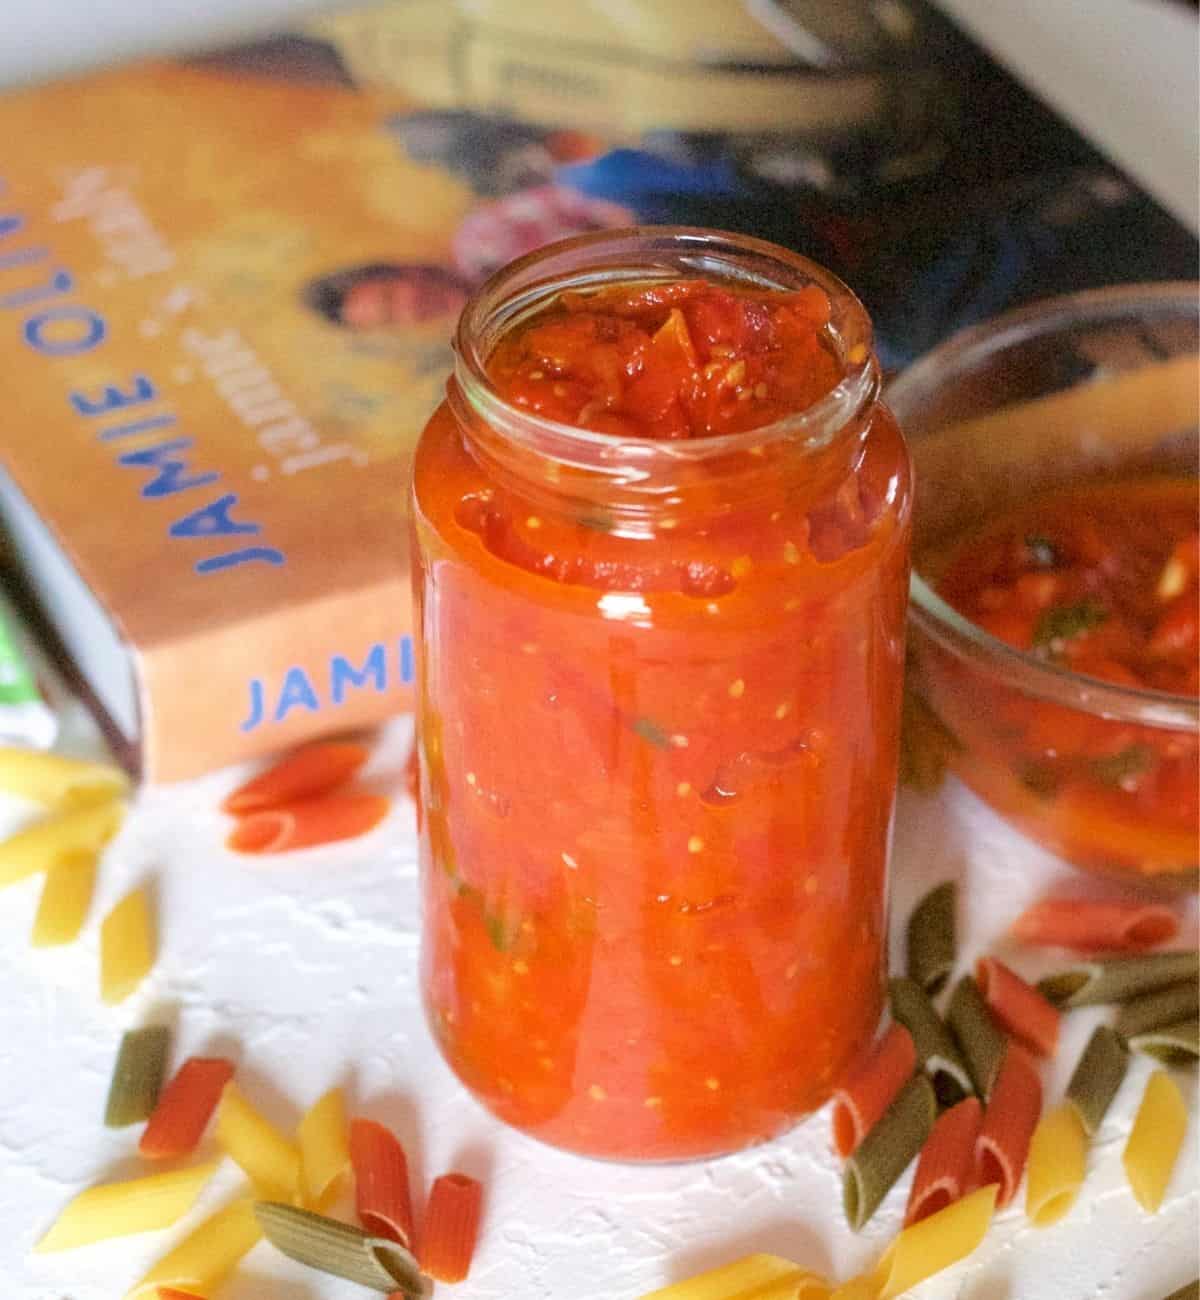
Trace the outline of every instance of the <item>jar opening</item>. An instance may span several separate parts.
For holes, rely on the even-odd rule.
[[[501,269],[476,292],[462,313],[455,339],[456,367],[449,399],[461,421],[478,421],[506,441],[559,465],[601,473],[613,484],[652,490],[653,481],[684,466],[786,445],[789,453],[826,448],[859,419],[877,398],[880,384],[867,313],[852,292],[836,277],[800,255],[748,236],[683,227],[649,226],[584,235],[547,246]],[[597,432],[550,420],[507,402],[495,389],[486,367],[498,339],[567,290],[582,291],[621,282],[665,282],[686,278],[704,279],[727,286],[789,292],[815,284],[828,294],[832,309],[829,333],[843,375],[834,388],[809,407],[749,431],[667,441]]]

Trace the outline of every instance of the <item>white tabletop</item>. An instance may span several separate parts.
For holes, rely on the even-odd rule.
[[[243,1180],[227,1160],[195,1210],[173,1229],[47,1257],[28,1252],[70,1196],[92,1182],[146,1171],[134,1158],[138,1129],[107,1131],[100,1121],[120,1033],[153,1018],[173,1025],[175,1062],[192,1053],[234,1054],[245,1095],[285,1129],[329,1086],[345,1086],[351,1110],[395,1126],[409,1151],[416,1197],[436,1174],[455,1166],[480,1177],[488,1188],[486,1221],[472,1278],[453,1293],[467,1300],[629,1300],[658,1285],[753,1250],[769,1250],[844,1279],[870,1264],[900,1224],[909,1180],[905,1177],[861,1236],[850,1233],[841,1216],[839,1167],[830,1153],[827,1110],[773,1143],[720,1160],[665,1167],[602,1164],[558,1153],[503,1128],[466,1097],[438,1056],[419,1011],[415,977],[418,931],[413,808],[401,797],[389,822],[361,841],[269,861],[234,858],[220,846],[227,826],[216,807],[238,775],[230,771],[181,787],[146,791],[103,864],[98,895],[84,938],[73,948],[33,952],[26,943],[37,900],[37,881],[8,888],[0,918],[0,1143],[5,1167],[0,1186],[0,1270],[6,1300],[113,1300]],[[910,1294],[922,1300],[1156,1300],[1199,1273],[1195,1228],[1200,1202],[1194,1128],[1162,1211],[1152,1218],[1139,1211],[1125,1184],[1119,1155],[1150,1066],[1137,1058],[1092,1151],[1085,1192],[1067,1220],[1045,1231],[1028,1227],[1021,1194],[994,1225],[978,1255]],[[1049,884],[1079,879],[1023,842],[959,787],[951,785],[934,797],[905,794],[900,807],[894,867],[894,929],[931,882],[954,875],[963,883],[961,966],[986,950],[1000,952],[1032,976],[1049,964],[1012,951],[1001,937],[1014,915]],[[138,881],[150,881],[162,921],[161,957],[153,974],[129,1003],[106,1009],[97,993],[97,917]],[[261,1242],[219,1300],[352,1300],[363,1291],[296,1266]],[[1058,1058],[1046,1075],[1047,1099],[1056,1100],[1098,1012],[1073,1013]],[[410,728],[395,723],[368,771],[381,788],[399,793]],[[1195,1114],[1195,1075],[1179,1074]],[[1191,906],[1185,939],[1195,940],[1195,909]]]

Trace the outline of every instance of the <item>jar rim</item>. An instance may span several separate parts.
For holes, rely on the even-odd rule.
[[[651,457],[680,461],[700,461],[787,439],[802,448],[822,449],[878,396],[881,383],[869,316],[859,299],[837,276],[800,254],[764,240],[734,232],[686,226],[642,225],[587,233],[551,243],[501,267],[476,290],[462,310],[454,337],[455,383],[478,417],[517,442],[538,437],[543,451],[556,447],[595,455],[598,460],[611,461],[624,451],[643,462]],[[842,379],[812,405],[772,422],[741,432],[669,440],[603,433],[552,420],[510,403],[495,390],[486,368],[491,349],[485,346],[495,318],[521,293],[526,315],[583,278],[591,286],[618,269],[632,281],[683,274],[707,275],[721,283],[723,279],[778,290],[805,283],[818,285],[828,293],[839,319],[835,335],[842,346]],[[734,258],[739,255],[789,271],[798,283],[790,286],[736,269]],[[673,252],[679,260],[673,267],[665,259]],[[851,361],[850,351],[862,351],[860,360]],[[566,264],[578,260],[579,265],[569,271]],[[691,270],[684,257],[698,262]],[[505,324],[518,316],[513,310]]]

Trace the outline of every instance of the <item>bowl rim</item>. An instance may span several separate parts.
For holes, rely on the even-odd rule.
[[[935,592],[914,567],[910,580],[910,620],[934,641],[993,677],[1036,697],[1106,718],[1184,731],[1200,731],[1200,697],[1108,682],[1055,665],[1005,643],[959,613]],[[959,331],[916,360],[887,385],[882,400],[894,410],[910,389],[921,392],[970,366],[983,351],[995,352],[1086,317],[1098,321],[1128,315],[1139,308],[1178,308],[1200,315],[1200,281],[1166,281],[1104,287],[1044,298]],[[905,418],[896,412],[903,429]]]

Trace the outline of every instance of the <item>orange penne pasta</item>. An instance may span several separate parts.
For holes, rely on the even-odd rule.
[[[413,1220],[406,1155],[402,1145],[390,1130],[375,1121],[355,1118],[350,1127],[350,1156],[356,1184],[356,1213],[364,1229],[369,1233],[398,1241],[411,1250],[414,1243]]]
[[[139,1154],[151,1159],[170,1158],[190,1153],[198,1145],[204,1130],[220,1099],[223,1088],[235,1072],[233,1063],[223,1058],[195,1058],[188,1059],[163,1090],[139,1142]]]
[[[266,770],[234,790],[221,804],[223,811],[236,815],[282,806],[328,793],[347,782],[365,763],[370,753],[367,747],[357,742],[328,740],[309,744],[290,753]]]
[[[185,1291],[171,1287],[157,1287],[158,1300],[205,1300],[199,1293]]]
[[[904,1221],[907,1227],[945,1208],[960,1198],[967,1191],[975,1161],[975,1146],[982,1122],[982,1106],[977,1098],[969,1097],[943,1113],[936,1122],[920,1153]]]
[[[461,1281],[467,1277],[477,1238],[482,1206],[482,1188],[478,1181],[462,1173],[450,1173],[438,1177],[432,1185],[424,1219],[419,1256],[422,1271],[436,1280],[451,1283]]]
[[[258,854],[277,853],[317,846],[362,835],[377,826],[387,814],[391,803],[386,797],[363,793],[334,793],[280,807],[252,813],[242,819],[227,840],[228,847],[238,852]]]
[[[1057,1048],[1061,1014],[1038,990],[1027,983],[1003,963],[993,957],[978,959],[976,966],[976,981],[991,1012],[1004,1029],[1040,1056],[1052,1056]]]
[[[886,1110],[916,1067],[916,1052],[912,1037],[906,1027],[894,1023],[853,1070],[844,1082],[833,1094],[833,1136],[835,1151],[844,1159],[850,1155]]]
[[[998,1184],[997,1206],[1001,1208],[1009,1203],[1015,1194],[1025,1168],[1030,1142],[1041,1112],[1042,1094],[1040,1079],[1035,1066],[1023,1048],[1010,1041],[999,1069],[976,1142],[976,1179],[979,1185]]]
[[[1140,951],[1171,940],[1178,934],[1179,923],[1175,914],[1165,906],[1131,901],[1101,901],[1082,899],[1046,899],[1028,908],[1014,924],[1012,934],[1019,941],[1028,945],[1057,946],[1085,952],[1106,951]]]

